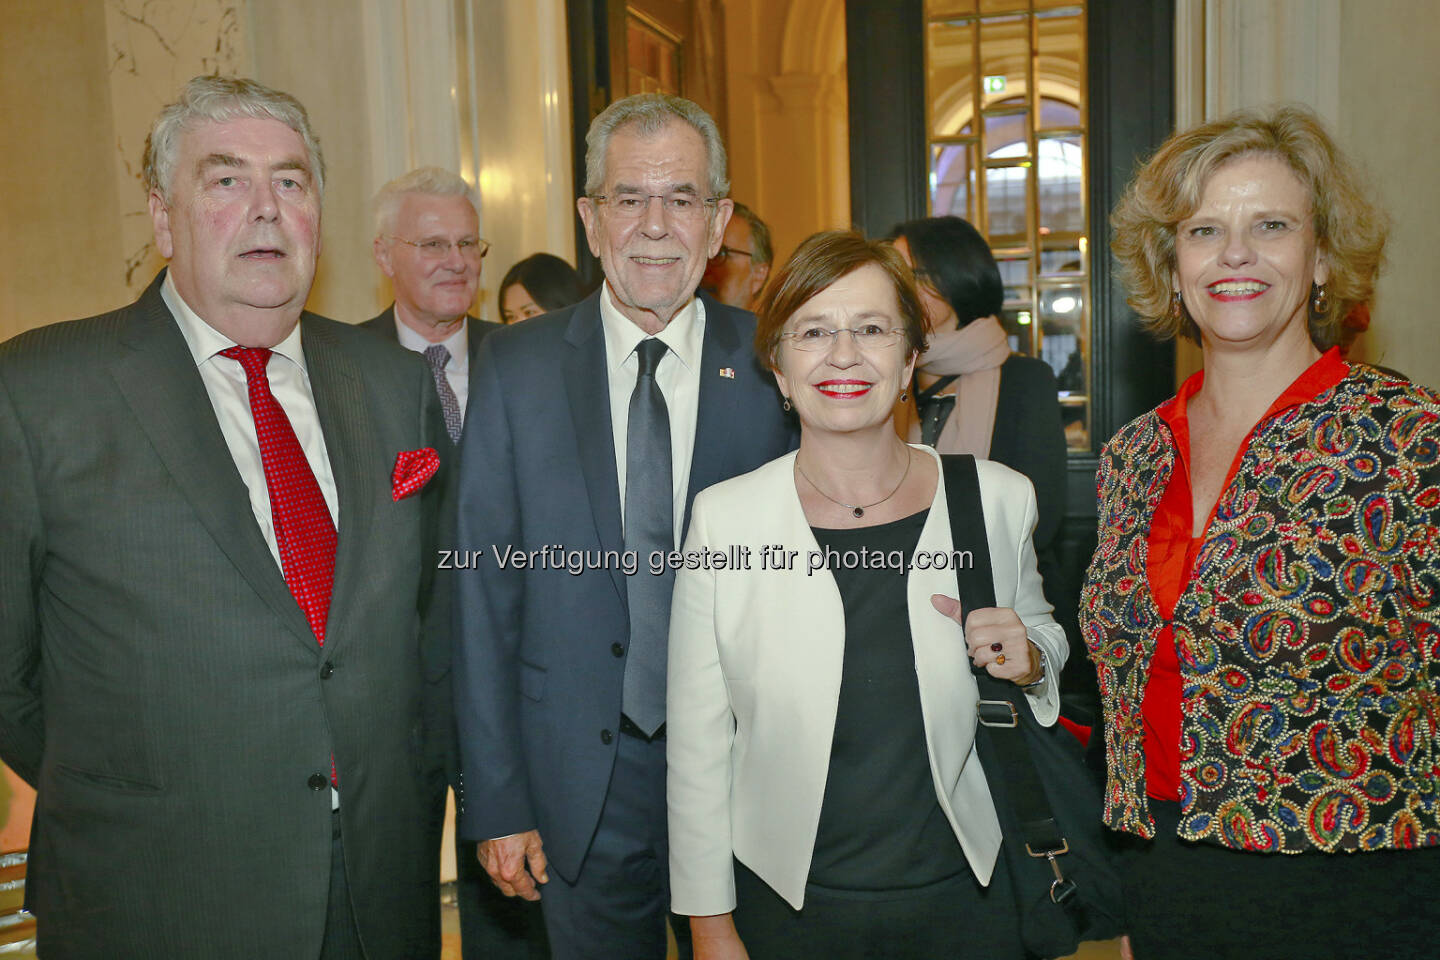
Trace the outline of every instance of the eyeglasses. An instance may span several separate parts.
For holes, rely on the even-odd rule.
[[[640,219],[649,209],[651,200],[657,199],[661,201],[663,210],[669,218],[679,221],[698,220],[716,206],[719,197],[701,198],[693,194],[677,192],[665,195],[644,195],[636,193],[625,193],[613,195],[593,195],[590,199],[599,204],[607,204],[613,216],[619,219]]]
[[[389,235],[389,239],[396,240],[416,248],[422,257],[428,260],[440,260],[448,257],[452,246],[458,249],[462,257],[468,260],[478,261],[486,256],[491,246],[488,241],[480,238],[466,238],[453,242],[438,238],[416,241],[395,235]]]
[[[726,259],[734,257],[743,257],[753,259],[753,254],[746,251],[741,250],[722,245],[713,259]]]
[[[888,347],[896,343],[905,331],[899,328],[886,328],[877,323],[865,323],[858,327],[833,329],[820,326],[812,326],[799,330],[780,334],[780,338],[789,340],[796,350],[811,352],[826,351],[836,344],[840,333],[849,333],[855,346],[862,350],[876,350]]]

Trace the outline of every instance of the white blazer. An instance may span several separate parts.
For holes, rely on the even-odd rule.
[[[713,915],[735,909],[733,854],[798,910],[802,906],[828,774],[846,633],[842,601],[832,575],[823,569],[807,573],[809,552],[819,550],[795,489],[793,452],[753,471],[706,489],[695,498],[685,552],[725,551],[727,569],[679,569],[672,604],[669,650],[667,738],[671,909],[683,915]],[[958,596],[955,572],[913,566],[907,578],[909,616],[928,753],[937,799],[976,877],[987,886],[1002,837],[987,784],[974,748],[976,688],[961,627],[932,608],[931,595]],[[1037,520],[1034,491],[1026,477],[996,462],[976,461],[998,606],[1014,608],[1032,640],[1049,656],[1050,679],[1027,692],[1040,723],[1052,724],[1059,713],[1057,675],[1067,656],[1067,642],[1043,595],[1030,536]],[[952,541],[942,474],[914,555],[951,552]],[[762,547],[796,552],[790,569],[762,568]]]

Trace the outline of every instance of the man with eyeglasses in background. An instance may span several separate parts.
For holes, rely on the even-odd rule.
[[[421,167],[386,183],[376,194],[373,251],[377,265],[392,282],[395,300],[387,310],[361,325],[423,356],[434,380],[451,445],[442,458],[454,462],[468,405],[470,376],[481,340],[502,325],[478,320],[467,313],[476,296],[483,259],[490,245],[479,236],[477,208],[469,185],[455,173],[438,167]],[[501,896],[474,858],[473,845],[457,842],[456,897],[460,920],[463,960],[525,960],[546,955],[543,924],[537,906]],[[454,785],[458,799],[464,787],[458,775],[450,676],[450,582],[444,572],[437,572],[434,615],[427,619],[424,710],[429,823],[433,838],[430,848],[438,858],[445,817],[447,786]]]
[[[725,304],[747,310],[754,310],[770,273],[773,259],[773,249],[769,227],[748,206],[737,201],[733,203],[734,213],[727,225],[719,252],[710,259],[700,285],[703,290]]]
[[[731,211],[724,147],[712,118],[688,99],[644,93],[615,102],[593,121],[587,136],[586,183],[577,204],[589,245],[606,275],[601,289],[580,303],[507,328],[485,342],[472,378],[472,396],[488,412],[467,430],[461,453],[457,534],[460,549],[484,551],[475,569],[458,575],[455,700],[465,794],[459,828],[503,893],[541,901],[554,958],[662,959],[666,954],[669,872],[665,790],[665,678],[672,573],[663,555],[681,547],[690,503],[697,491],[774,459],[795,443],[771,374],[760,367],[752,348],[754,317],[694,293],[709,258],[718,252]],[[681,956],[689,956],[688,930],[680,926]]]

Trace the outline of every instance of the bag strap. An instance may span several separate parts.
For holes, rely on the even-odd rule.
[[[977,737],[987,737],[1000,768],[988,771],[992,785],[997,776],[1004,781],[1000,795],[1013,811],[1029,856],[1049,859],[1058,878],[1050,893],[1057,903],[1069,898],[1075,891],[1073,882],[1064,878],[1053,858],[1069,849],[1057,823],[1021,727],[1020,710],[1029,710],[1028,704],[1017,704],[1014,698],[1025,699],[1016,686],[992,677],[986,670],[971,666],[979,691]],[[963,612],[995,606],[994,580],[975,458],[970,455],[945,455],[941,457],[954,550],[969,549],[973,554],[972,567],[957,577]]]

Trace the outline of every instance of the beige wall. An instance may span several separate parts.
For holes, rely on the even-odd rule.
[[[1440,156],[1440,74],[1434,59],[1440,44],[1440,4],[1397,0],[1341,0],[1341,55],[1338,61],[1340,101],[1338,133],[1347,150],[1366,167],[1373,188],[1394,221],[1383,274],[1374,306],[1370,331],[1361,337],[1354,355],[1393,367],[1430,387],[1440,387],[1440,330],[1437,325],[1435,277],[1440,270],[1440,179],[1436,172],[1436,158]]]
[[[0,340],[40,324],[101,312],[128,300],[124,249],[121,239],[122,203],[111,145],[117,141],[111,105],[106,7],[99,4],[55,3],[51,0],[7,0],[0,38],[0,101],[9,143],[0,154],[0,238]],[[144,205],[138,183],[125,206]],[[138,151],[132,161],[138,169]]]
[[[732,177],[731,195],[752,207],[772,228],[777,263],[782,262],[802,239],[817,230],[850,226],[847,110],[846,106],[844,0],[726,0],[725,11],[729,118],[728,143]]]

